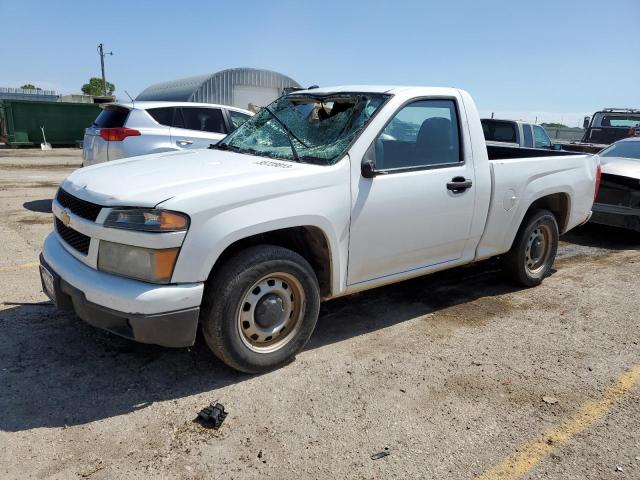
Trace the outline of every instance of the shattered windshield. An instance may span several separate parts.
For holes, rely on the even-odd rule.
[[[229,150],[280,159],[327,165],[336,162],[388,97],[382,94],[342,93],[330,95],[295,94],[281,97],[270,105],[262,109],[239,128],[216,145],[214,148]]]

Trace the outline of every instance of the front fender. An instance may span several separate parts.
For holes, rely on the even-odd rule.
[[[309,226],[318,228],[324,235],[329,249],[331,265],[331,283],[334,294],[340,291],[346,286],[346,272],[348,249],[350,207],[347,189],[339,184],[316,190],[304,191],[260,201],[238,204],[230,209],[218,209],[194,214],[191,218],[191,226],[184,240],[172,279],[174,283],[206,281],[217,260],[224,251],[235,242],[255,235],[288,228]]]
[[[339,289],[343,282],[342,270],[346,268],[346,252],[342,248],[341,237],[346,237],[346,232],[340,233],[336,231],[330,220],[324,217],[312,215],[301,215],[277,219],[273,219],[254,224],[236,225],[233,229],[228,222],[225,229],[220,228],[225,219],[219,218],[205,226],[199,235],[186,238],[182,248],[183,252],[174,273],[173,281],[178,283],[188,281],[186,278],[197,278],[201,281],[206,281],[217,260],[227,248],[236,242],[255,235],[267,233],[278,230],[296,227],[314,227],[319,229],[324,235],[328,245],[331,264],[331,282],[333,290]],[[195,251],[203,251],[203,256],[192,256]]]

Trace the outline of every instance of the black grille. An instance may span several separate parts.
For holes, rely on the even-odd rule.
[[[65,242],[78,251],[83,254],[88,254],[90,241],[91,238],[71,228],[66,226],[57,218],[55,218],[55,224],[56,230]]]
[[[72,213],[88,220],[95,221],[102,207],[102,206],[80,199],[68,193],[61,188],[57,191],[56,199],[64,208],[68,208]]]
[[[609,174],[602,174],[598,196],[596,201],[597,203],[636,208],[640,208],[640,192],[638,189],[638,180],[627,177]]]

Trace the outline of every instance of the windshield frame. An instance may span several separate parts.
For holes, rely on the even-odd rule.
[[[360,137],[368,127],[370,123],[388,103],[394,95],[390,93],[384,92],[350,91],[343,91],[327,93],[313,92],[300,92],[296,91],[279,97],[267,106],[269,108],[285,98],[289,98],[293,99],[297,98],[330,101],[343,97],[347,98],[362,97],[381,97],[382,101],[373,113],[356,133],[348,144],[336,155],[330,159],[326,159],[318,157],[304,156],[300,156],[298,160],[294,158],[284,158],[265,151],[258,151],[254,149],[239,149],[236,145],[228,145],[240,131],[255,118],[260,114],[260,110],[253,116],[219,142],[209,148],[226,149],[235,153],[264,157],[276,160],[289,162],[310,164],[322,166],[329,166],[337,164],[346,156],[353,145]],[[227,148],[219,148],[223,146]]]

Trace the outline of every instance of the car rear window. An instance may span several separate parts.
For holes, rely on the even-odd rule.
[[[621,127],[625,128],[636,127],[640,127],[640,116],[638,115],[629,116],[613,115],[606,115],[602,118],[601,125],[603,127]]]
[[[94,126],[101,128],[110,128],[123,127],[130,111],[126,108],[118,106],[108,106],[103,109],[94,122]]]
[[[640,141],[632,140],[622,141],[613,144],[599,153],[599,156],[604,157],[620,157],[638,159],[640,160]]]
[[[485,140],[490,141],[517,143],[516,124],[513,122],[490,120],[482,120],[482,124]]]
[[[160,108],[156,108],[148,109],[147,111],[152,117],[155,121],[162,125],[172,127],[174,108],[172,107],[162,107]]]

